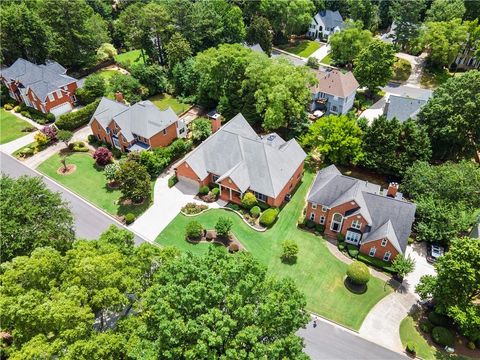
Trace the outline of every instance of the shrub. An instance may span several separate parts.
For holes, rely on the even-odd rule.
[[[197,221],[191,221],[186,225],[185,229],[185,233],[187,238],[189,239],[193,239],[197,240],[200,239],[203,234],[204,229],[202,225]]]
[[[467,348],[471,350],[475,350],[476,348],[476,346],[474,342],[473,341],[469,341],[467,344]]]
[[[8,111],[12,110],[13,108],[12,104],[7,103],[7,104],[4,105],[3,108]]]
[[[118,148],[114,147],[111,149],[112,155],[115,159],[120,159],[122,155],[122,153]]]
[[[181,139],[177,139],[174,141],[166,148],[168,153],[170,157],[170,161],[171,161],[178,158],[182,156],[188,152],[192,149],[192,145],[191,141]]]
[[[191,203],[187,203],[181,210],[182,212],[189,215],[201,213],[200,212],[207,209],[208,207],[207,205],[199,204],[193,203],[195,202],[189,202]]]
[[[52,122],[56,119],[53,115],[49,116],[47,116],[51,114],[45,114],[31,107],[29,107],[23,103],[19,105],[19,109],[18,109],[22,116],[24,116],[35,121],[40,124],[44,124],[48,122]]]
[[[219,196],[220,190],[218,187],[214,187],[211,191],[213,196],[215,196],[216,199]]]
[[[433,328],[432,333],[432,338],[435,343],[439,344],[439,345],[452,347],[454,344],[454,337],[452,332],[448,329],[444,327],[438,326]]]
[[[282,244],[282,249],[283,251],[281,257],[282,261],[287,262],[292,262],[296,260],[298,253],[298,246],[294,241],[290,240],[285,240]]]
[[[230,205],[226,205],[233,210],[238,211],[240,210],[240,206],[237,204],[228,204]]]
[[[39,132],[34,135],[34,139],[39,147],[42,147],[48,144],[50,140],[49,139],[44,133],[40,132]]]
[[[315,222],[309,219],[307,219],[306,222],[306,227],[310,229],[314,229],[316,225],[316,223]]]
[[[416,354],[416,347],[414,343],[412,342],[407,342],[406,347],[406,351],[411,354],[414,355]]]
[[[125,216],[125,221],[127,225],[128,225],[134,222],[135,220],[135,215],[132,213],[127,213]]]
[[[19,113],[21,111],[21,107],[18,105],[13,108],[13,109],[15,113]]]
[[[352,258],[357,258],[359,252],[357,247],[353,245],[349,244],[346,246],[349,254]]]
[[[69,149],[75,152],[88,152],[89,150],[89,149],[84,142],[80,141],[79,141],[69,144]]]
[[[345,236],[341,233],[340,232],[337,236],[337,241],[340,242],[344,242],[345,240]]]
[[[320,224],[318,224],[315,226],[315,230],[319,232],[320,233],[324,233],[325,229],[325,226]]]
[[[28,127],[25,127],[20,131],[25,132],[32,132],[36,130],[36,128],[31,126],[26,126]]]
[[[360,285],[366,285],[368,282],[370,278],[370,274],[369,270],[367,266],[361,262],[357,261],[355,261],[351,264],[350,264],[347,270],[347,275],[350,281],[355,284]]]
[[[258,206],[255,206],[250,209],[250,213],[254,218],[258,218],[260,216],[261,210]]]
[[[308,66],[314,69],[319,69],[319,61],[318,59],[313,57],[309,57],[307,61],[307,66]]]
[[[61,115],[55,124],[60,129],[73,131],[85,125],[89,122],[95,111],[99,103],[98,100],[90,104],[89,104],[75,112],[71,112],[66,114]]]
[[[254,194],[250,192],[246,192],[248,193],[245,193],[241,201],[242,205],[245,209],[250,210],[252,207],[257,205],[257,200]]]
[[[202,118],[200,118],[192,122],[191,127],[191,135],[193,140],[196,141],[201,141],[207,138],[211,135],[212,131],[212,127],[211,123],[208,119]]]
[[[409,237],[408,240],[408,244],[410,245],[414,243],[414,239],[411,237]]]
[[[235,252],[239,251],[239,247],[237,243],[231,243],[228,248],[229,251],[231,252]]]
[[[420,328],[423,332],[428,333],[430,333],[432,330],[434,326],[429,320],[425,320],[420,323]]]
[[[169,188],[173,187],[178,181],[178,177],[177,179],[176,175],[172,175],[168,180],[168,186]]]
[[[428,314],[428,319],[433,325],[437,326],[448,327],[450,324],[450,320],[445,316],[434,311],[433,311]]]
[[[232,220],[226,217],[219,217],[219,218],[215,226],[215,229],[217,233],[217,236],[224,237],[228,236],[230,231],[233,224]]]
[[[97,165],[102,166],[104,166],[111,162],[112,157],[112,153],[106,148],[102,147],[98,147],[100,148],[97,148],[93,155],[93,157],[96,161]]]
[[[202,195],[206,195],[208,194],[210,190],[208,186],[204,185],[206,186],[201,186],[199,190],[199,194]]]
[[[54,141],[57,139],[57,129],[53,126],[44,126],[40,131],[44,134],[46,135],[49,140],[49,142]]]
[[[342,251],[345,249],[345,244],[342,242],[338,242],[337,245],[338,249]]]
[[[19,156],[24,157],[28,157],[34,155],[34,149],[30,147],[26,147],[22,149],[18,152],[18,154]]]
[[[48,123],[51,123],[55,121],[55,115],[53,113],[50,113],[46,114],[46,119]]]
[[[89,136],[88,134],[87,140],[90,145],[95,145],[99,143],[99,141],[95,135],[91,134]]]
[[[118,163],[110,163],[112,164],[107,164],[104,169],[104,174],[106,179],[110,182],[111,182],[115,181],[117,173],[120,167]]]
[[[275,222],[277,218],[278,214],[278,210],[274,208],[269,208],[262,213],[260,217],[260,224],[266,227],[271,227]]]

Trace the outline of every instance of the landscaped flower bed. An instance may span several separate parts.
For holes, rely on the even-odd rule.
[[[206,205],[199,204],[192,202],[190,202],[181,208],[181,212],[185,215],[194,215],[198,214],[207,209],[208,209],[208,206]]]

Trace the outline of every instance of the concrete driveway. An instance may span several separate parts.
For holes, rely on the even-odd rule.
[[[426,249],[426,244],[422,242],[418,243],[415,243],[407,247],[405,254],[409,256],[415,260],[415,268],[413,272],[407,276],[404,280],[404,285],[406,285],[408,289],[411,293],[414,293],[416,285],[419,283],[421,276],[426,275],[435,275],[436,273],[433,265],[427,262],[426,257],[427,252]],[[414,294],[417,298],[418,298],[418,294]]]
[[[322,46],[317,50],[310,55],[310,57],[312,57],[316,58],[320,61],[324,58],[330,53],[331,49],[329,45],[327,44],[323,44],[322,42]]]

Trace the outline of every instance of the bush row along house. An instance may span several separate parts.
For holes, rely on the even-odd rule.
[[[295,139],[285,141],[275,132],[264,136],[259,136],[245,119],[242,114],[238,114],[189,154],[176,168],[176,175],[179,181],[201,186],[215,184],[219,186],[221,199],[239,204],[245,192],[252,192],[258,200],[272,206],[280,207],[302,178],[304,162],[306,155]]]
[[[405,201],[402,194],[398,192],[398,184],[392,182],[388,189],[382,191],[380,186],[343,175],[335,166],[332,165],[319,171],[308,195],[306,215],[308,219],[324,226],[326,236],[338,238],[339,233],[343,235],[347,243],[359,246],[359,252],[386,261],[393,261],[397,255],[405,252],[414,219],[416,208],[415,204]]]
[[[45,64],[39,65],[34,64],[19,57],[11,66],[0,71],[0,79],[4,85],[8,88],[9,96],[17,101],[44,113],[51,113],[58,116],[72,110],[73,106],[77,100],[75,94],[78,85],[76,79],[66,75],[66,69],[56,62],[47,60]]]
[[[96,138],[124,152],[145,150],[157,147],[162,147],[167,146],[177,138],[182,138],[186,136],[186,127],[184,123],[180,121],[174,111],[170,108],[163,111],[159,110],[151,101],[141,101],[131,106],[126,105],[122,102],[109,99],[104,97],[101,100],[89,123],[93,133]]]

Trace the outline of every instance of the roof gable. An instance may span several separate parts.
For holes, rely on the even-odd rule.
[[[315,93],[322,92],[330,95],[345,98],[355,92],[359,87],[359,83],[355,78],[352,72],[348,72],[344,74],[338,70],[332,70],[328,71],[316,71],[316,76],[319,83],[315,85],[310,89]]]

